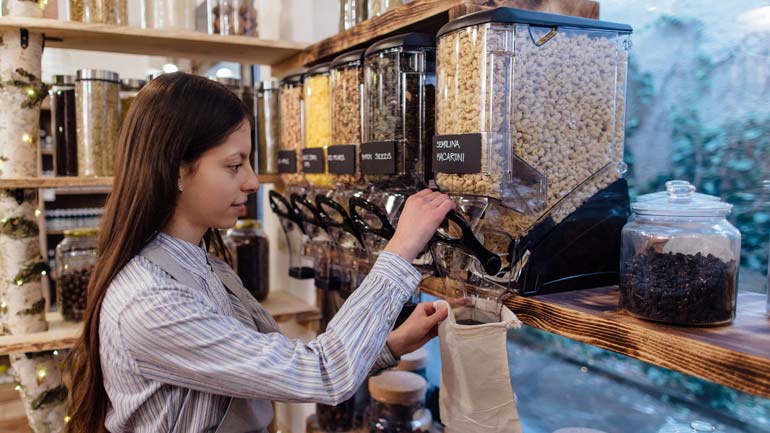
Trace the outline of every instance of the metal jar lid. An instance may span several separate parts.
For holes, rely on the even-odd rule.
[[[75,82],[75,76],[71,75],[53,75],[53,81],[52,86],[74,86]]]
[[[121,90],[133,91],[137,91],[146,85],[147,81],[140,79],[121,79]]]
[[[111,71],[95,69],[82,69],[77,71],[76,81],[95,80],[112,82],[116,83],[120,83],[119,74]]]
[[[279,87],[280,83],[276,80],[265,80],[260,82],[259,89],[260,91],[273,90],[277,90]]]

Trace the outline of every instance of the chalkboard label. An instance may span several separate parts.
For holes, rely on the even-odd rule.
[[[332,174],[354,174],[356,167],[356,145],[335,145],[327,147],[327,154],[328,172]]]
[[[376,142],[362,143],[361,148],[361,171],[365,174],[395,174],[396,170],[396,142],[392,141],[387,141],[383,142]]]
[[[297,172],[297,163],[296,152],[292,150],[284,150],[278,152],[278,172],[282,174],[295,173]]]
[[[320,174],[324,173],[324,157],[323,148],[310,148],[302,150],[303,170],[304,173],[316,174]]]
[[[466,174],[479,173],[481,170],[481,144],[482,138],[481,134],[461,134],[459,135],[448,135],[434,136],[433,141],[433,171],[437,172],[459,174]]]

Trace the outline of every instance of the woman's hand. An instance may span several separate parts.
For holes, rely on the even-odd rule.
[[[454,202],[445,194],[428,189],[424,189],[409,197],[399,218],[398,224],[394,235],[387,245],[384,250],[399,255],[411,263],[424,248],[444,219],[447,213],[455,208]]]
[[[438,335],[438,325],[447,318],[448,312],[446,308],[441,308],[437,310],[433,302],[423,302],[418,304],[415,309],[405,321],[396,329],[392,331],[388,337],[387,342],[388,347],[396,357],[400,357],[405,354],[417,350],[434,337]],[[465,298],[459,298],[455,299],[448,299],[450,306],[454,308],[465,304]]]

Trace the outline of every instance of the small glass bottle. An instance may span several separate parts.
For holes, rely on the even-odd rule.
[[[59,309],[64,319],[68,321],[82,321],[86,306],[88,284],[93,267],[97,259],[96,239],[97,229],[79,229],[75,230],[65,230],[64,239],[56,246],[56,276],[57,296]]]
[[[56,176],[78,176],[77,153],[75,90],[75,77],[71,75],[56,75],[50,91],[53,144],[55,159]]]
[[[242,219],[237,222],[234,228],[229,229],[226,234],[234,257],[235,269],[241,279],[244,286],[259,302],[267,298],[269,291],[269,241],[264,233],[258,220],[248,219]]]

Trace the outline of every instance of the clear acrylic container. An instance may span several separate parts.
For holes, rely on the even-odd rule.
[[[69,0],[69,20],[92,24],[107,24],[128,26],[128,12],[127,10],[128,0]]]
[[[357,50],[342,55],[334,59],[331,64],[331,102],[332,124],[331,146],[327,149],[328,159],[328,170],[332,178],[332,182],[338,187],[349,187],[363,186],[358,161],[362,137],[363,95],[363,58],[364,50]]]
[[[252,219],[242,219],[237,222],[235,226],[227,231],[226,238],[234,257],[235,269],[246,289],[259,301],[265,300],[269,292],[269,241],[262,229],[259,221]]]
[[[196,0],[141,0],[142,28],[149,29],[159,29],[182,30],[195,31]]]
[[[429,431],[432,423],[432,417],[430,411],[425,408],[425,396],[427,381],[415,373],[403,371],[386,371],[379,375],[371,377],[369,381],[369,390],[372,397],[367,425],[369,433],[400,433],[423,432]]]
[[[78,144],[77,148],[79,176],[112,176],[114,172],[114,163],[115,151],[119,137],[121,124],[120,87],[120,80],[118,74],[113,72],[93,69],[77,70],[76,87],[76,100],[77,112],[76,116]]]
[[[331,117],[331,87],[329,62],[312,67],[304,76],[303,87],[304,119],[304,131],[305,137],[303,151],[303,170],[306,179],[310,185],[319,188],[333,188],[332,181],[326,170],[326,149],[331,143],[332,122]]]
[[[595,193],[620,178],[626,167],[622,162],[624,129],[624,106],[630,27],[626,25],[501,7],[468,15],[447,24],[439,31],[437,45],[437,69],[436,132],[432,160],[437,185],[449,194],[480,195],[497,199],[518,212],[508,224],[524,232],[558,203],[573,210]],[[570,214],[566,211],[554,217],[557,223]]]
[[[82,321],[86,306],[88,285],[90,276],[97,259],[96,238],[98,231],[94,229],[80,229],[76,230],[65,230],[64,239],[56,246],[56,281],[59,310],[66,321]]]
[[[622,232],[620,275],[620,306],[631,314],[644,319],[679,325],[720,325],[730,323],[735,318],[741,234],[726,218],[733,206],[720,200],[706,199],[694,196],[695,187],[685,182],[679,182],[668,187],[668,196],[643,199],[632,204],[632,215]]]
[[[303,92],[302,73],[286,76],[281,82],[279,96],[279,118],[280,122],[278,168],[283,183],[290,186],[304,184],[304,178],[302,174],[301,157],[301,150],[303,146],[304,135],[303,110],[302,96]]]
[[[52,134],[55,159],[56,176],[78,176],[77,151],[75,77],[70,75],[56,75],[50,91],[51,103]]]
[[[258,37],[257,4],[257,0],[207,0],[208,7],[211,12],[209,19],[209,33],[215,34],[249,36]]]
[[[274,174],[278,173],[278,156],[280,123],[279,114],[279,86],[277,81],[262,81],[257,92],[256,106],[257,116],[257,169],[259,174]]]
[[[419,33],[408,33],[387,38],[366,49],[365,58],[364,141],[361,147],[361,168],[367,181],[378,188],[413,188],[421,186],[427,181],[431,172],[428,155],[434,130],[435,68],[435,44],[433,36]]]

